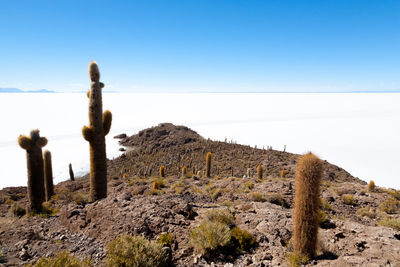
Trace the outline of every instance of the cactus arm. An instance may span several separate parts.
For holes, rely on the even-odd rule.
[[[26,150],[30,149],[31,145],[31,138],[27,136],[23,135],[20,135],[18,138],[18,143],[20,147]]]
[[[37,145],[41,148],[47,145],[48,142],[47,138],[44,137],[40,137],[37,141]]]
[[[111,127],[112,119],[112,113],[108,110],[106,110],[103,114],[102,120],[104,132],[104,135],[107,135],[109,132]]]
[[[89,89],[86,93],[87,96],[90,100],[90,91]]]
[[[89,142],[93,139],[93,132],[92,128],[85,126],[82,129],[82,134],[85,140]]]

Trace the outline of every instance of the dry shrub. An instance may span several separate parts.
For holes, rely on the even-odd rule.
[[[171,233],[165,233],[161,234],[157,241],[157,242],[163,246],[167,246],[171,247],[174,241],[174,239]]]
[[[321,209],[325,211],[331,211],[332,209],[331,205],[328,202],[328,201],[322,198],[320,200],[321,205]]]
[[[281,194],[277,193],[273,193],[267,196],[267,201],[273,204],[281,206],[287,208],[289,208],[289,205],[282,196]]]
[[[10,210],[15,216],[20,217],[24,216],[26,214],[26,210],[22,207],[16,203],[15,203],[11,206]]]
[[[223,246],[227,245],[230,241],[231,237],[231,233],[229,228],[226,224],[218,222],[206,220],[197,227],[191,230],[190,239],[193,246],[197,251],[203,254],[209,251],[211,251]]]
[[[107,265],[111,267],[117,267],[121,266],[128,267],[142,267],[167,266],[168,260],[168,256],[166,252],[162,249],[162,244],[157,243],[153,241],[150,241],[143,237],[139,236],[125,235],[121,235],[113,241],[108,244],[107,249],[107,258],[106,256]]]
[[[232,245],[236,248],[241,251],[247,251],[253,247],[255,246],[256,242],[254,237],[252,234],[245,230],[243,230],[237,227],[234,227],[231,231],[231,239]]]
[[[42,257],[44,258],[39,259],[36,263],[32,265],[33,264],[25,265],[28,267],[90,267],[92,262],[88,259],[84,260],[83,261],[71,255],[68,252],[64,251],[60,251],[56,256],[47,258]]]
[[[370,207],[366,206],[368,207],[360,208],[357,212],[358,214],[363,217],[365,216],[370,218],[372,219],[376,217],[376,212],[374,208]]]
[[[345,194],[346,195],[342,195],[341,198],[344,204],[349,205],[354,205],[355,203],[355,201],[353,195]]]
[[[396,214],[398,210],[400,205],[398,201],[394,198],[388,198],[380,204],[379,208],[380,210],[385,212],[388,214]]]
[[[262,193],[258,192],[254,192],[250,194],[251,199],[256,202],[265,202],[266,200]]]
[[[400,218],[387,218],[378,222],[378,225],[383,226],[389,227],[394,229],[398,231],[400,231]]]
[[[286,255],[287,260],[288,260],[290,265],[294,267],[299,267],[305,265],[309,260],[308,256],[305,255],[297,252],[291,252]]]
[[[209,221],[221,223],[226,225],[231,226],[235,225],[235,218],[231,212],[227,209],[214,209],[207,211],[204,215],[204,219],[205,221]]]

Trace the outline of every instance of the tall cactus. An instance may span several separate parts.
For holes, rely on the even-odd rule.
[[[72,165],[73,164],[69,163],[69,171],[70,179],[71,181],[75,181],[74,174],[73,170]]]
[[[111,127],[112,117],[111,111],[107,110],[103,113],[102,108],[102,89],[105,85],[100,82],[100,73],[96,62],[92,61],[89,65],[89,74],[91,81],[91,87],[88,93],[89,101],[89,127],[85,126],[82,129],[82,134],[85,140],[89,142],[90,148],[90,201],[95,201],[99,199],[107,197],[107,176],[106,153],[105,137],[109,132]]]
[[[183,166],[181,172],[181,177],[184,178],[186,177],[187,171],[187,167],[185,166]]]
[[[311,153],[307,153],[298,160],[296,173],[295,190],[294,222],[294,251],[309,257],[314,257],[316,249],[318,229],[318,211],[320,207],[320,187],[322,172],[322,161],[316,156]]]
[[[262,179],[263,177],[263,168],[261,164],[259,166],[258,164],[257,171],[257,175],[258,179]]]
[[[52,164],[51,153],[49,150],[45,150],[43,154],[44,168],[44,173],[45,197],[46,201],[49,201],[50,199],[54,194],[53,175],[52,168]]]
[[[160,175],[161,178],[165,178],[165,167],[164,166],[160,166],[160,167],[159,171]]]
[[[211,154],[209,151],[206,156],[206,177],[211,177]]]
[[[39,130],[35,129],[30,132],[30,136],[20,135],[18,138],[18,143],[20,147],[26,150],[27,160],[27,170],[28,182],[27,191],[29,203],[27,209],[30,212],[40,212],[42,209],[42,204],[45,198],[44,183],[44,169],[43,164],[42,149],[47,143],[47,139],[44,137],[40,137]]]

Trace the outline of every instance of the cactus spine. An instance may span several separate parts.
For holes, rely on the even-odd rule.
[[[51,153],[49,150],[45,150],[43,154],[44,168],[44,173],[45,197],[46,201],[49,201],[50,199],[54,194],[53,176],[52,169],[52,164]]]
[[[295,187],[294,227],[294,251],[309,257],[314,257],[316,248],[318,228],[318,211],[320,207],[320,187],[322,172],[322,161],[317,157],[311,153],[309,153],[302,156],[299,160],[297,164]]]
[[[258,179],[262,179],[263,177],[263,170],[262,165],[258,165],[257,170],[257,175]]]
[[[100,82],[100,73],[97,65],[93,60],[89,65],[89,76],[91,80],[91,88],[88,94],[89,100],[89,127],[85,126],[82,129],[82,134],[85,140],[89,142],[90,148],[90,201],[95,201],[99,199],[107,197],[107,175],[106,152],[105,137],[111,129],[112,116],[111,112],[107,110],[103,113],[102,108],[102,89],[105,85]]]
[[[71,181],[75,181],[74,174],[72,167],[72,165],[70,162],[69,167],[69,171],[70,179]]]
[[[160,177],[165,178],[165,167],[164,166],[160,166],[160,171],[159,169]]]
[[[27,170],[28,182],[27,191],[29,203],[27,209],[30,212],[40,212],[42,209],[42,204],[45,199],[44,182],[44,171],[43,162],[42,149],[47,143],[47,139],[44,137],[40,137],[39,130],[37,129],[31,131],[29,136],[20,135],[18,138],[18,143],[20,147],[26,150],[27,160]]]
[[[211,154],[209,151],[206,156],[206,177],[211,177]]]

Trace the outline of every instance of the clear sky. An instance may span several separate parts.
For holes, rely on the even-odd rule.
[[[87,66],[90,60],[97,60],[107,90],[145,92],[241,92],[364,91],[387,91],[400,90],[400,1],[371,0],[313,1],[190,0],[96,1],[83,0],[55,1],[31,1],[5,0],[0,2],[0,87],[15,87],[26,90],[45,89],[60,91],[85,91],[89,85]]]

